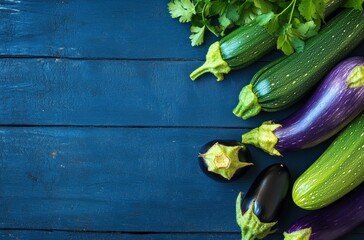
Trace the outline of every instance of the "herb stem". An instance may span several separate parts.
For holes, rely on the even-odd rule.
[[[295,8],[296,0],[292,1],[294,2],[291,12],[289,20],[288,24],[289,23],[290,24],[292,19],[294,10]]]
[[[204,5],[201,13],[202,19],[204,26],[206,26],[209,31],[213,33],[216,37],[218,37],[221,35],[219,34],[214,31],[215,30],[211,28],[209,23],[208,22],[205,18],[205,9],[207,5],[206,2]]]
[[[296,1],[297,0],[292,0],[290,4],[278,14],[278,16],[282,14],[291,7],[294,2],[295,5]],[[294,8],[295,7],[291,8],[294,9]]]

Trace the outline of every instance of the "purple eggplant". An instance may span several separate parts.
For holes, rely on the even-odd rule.
[[[290,175],[287,167],[282,164],[273,164],[264,169],[256,178],[242,201],[240,192],[236,201],[236,216],[238,225],[240,226],[243,240],[249,240],[257,238],[260,239],[273,232],[272,228],[275,226],[279,218],[280,213],[288,193],[290,182]]]
[[[362,184],[355,189],[343,198],[328,206],[317,211],[313,211],[313,212],[296,221],[284,234],[286,240],[302,239],[317,240],[331,240],[338,239],[345,235],[357,227],[364,223],[364,185]]]
[[[202,171],[208,176],[215,180],[225,182],[229,180],[235,180],[242,176],[244,171],[245,167],[253,165],[250,161],[251,157],[249,150],[241,143],[237,141],[231,140],[214,140],[207,143],[201,147],[198,157],[199,164]]]
[[[279,124],[268,122],[264,122],[260,127],[256,128],[242,136],[242,142],[248,144],[252,144],[262,149],[272,155],[276,155],[280,156],[282,152],[304,149],[312,147],[324,141],[337,133],[364,110],[364,57],[353,57],[343,61],[334,68],[327,76],[300,110],[283,121]]]

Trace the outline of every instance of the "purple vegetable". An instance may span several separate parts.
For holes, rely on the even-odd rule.
[[[301,239],[318,240],[332,240],[340,238],[354,229],[364,223],[364,186],[363,183],[343,198],[332,204],[326,207],[311,213],[298,220],[284,233],[285,237],[285,240]]]
[[[243,143],[252,144],[261,148],[272,155],[281,155],[281,152],[297,150],[312,147],[324,141],[334,135],[347,125],[351,121],[364,109],[364,89],[363,85],[364,79],[364,57],[354,57],[343,61],[330,72],[304,106],[297,112],[279,124],[275,124],[271,122],[265,122],[259,127],[243,135],[242,140]]]
[[[241,177],[244,173],[245,167],[252,165],[251,160],[251,156],[249,150],[242,144],[237,141],[233,140],[212,140],[202,146],[199,152],[198,160],[201,170],[208,176],[217,181],[224,182],[231,180],[235,180]]]

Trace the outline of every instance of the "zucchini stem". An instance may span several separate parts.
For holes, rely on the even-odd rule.
[[[238,105],[234,108],[233,112],[236,116],[244,119],[245,120],[256,115],[261,111],[261,107],[259,103],[258,99],[256,95],[253,91],[252,88],[253,88],[252,84],[249,84],[242,89],[239,95],[239,101]]]
[[[191,80],[194,80],[203,74],[209,72],[213,74],[217,77],[217,81],[222,81],[224,78],[224,74],[225,74],[229,73],[231,69],[228,64],[222,57],[220,50],[220,44],[219,42],[215,42],[215,43],[211,45],[207,53],[205,63],[190,74],[190,75]]]

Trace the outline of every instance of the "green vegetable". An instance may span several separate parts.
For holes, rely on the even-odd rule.
[[[364,113],[358,117],[345,129],[339,135],[330,146],[320,157],[316,162],[312,165],[298,178],[294,184],[292,194],[294,202],[301,208],[312,210],[321,208],[332,203],[346,194],[359,185],[364,181],[364,157],[363,153],[364,149]]]
[[[286,54],[290,54],[291,50],[286,47],[287,45],[299,51],[302,51],[302,41],[297,48],[297,38],[303,40],[309,36],[299,34],[294,31],[286,31],[286,29],[298,29],[301,25],[311,21],[310,25],[315,25],[315,33],[318,29],[320,23],[323,18],[326,4],[332,0],[287,0],[283,1],[267,0],[177,0],[173,0],[167,5],[172,18],[179,18],[179,22],[190,22],[192,35],[190,37],[192,46],[196,46],[202,44],[204,39],[205,28],[217,36],[224,36],[226,30],[235,26],[246,25],[259,16],[258,22],[267,29],[270,34],[275,35],[279,35],[283,44],[277,44],[278,48],[283,50]]]
[[[255,116],[262,110],[270,112],[278,111],[288,107],[295,103],[316,85],[328,72],[335,64],[352,50],[357,45],[364,39],[364,13],[360,11],[345,9],[328,23],[321,31],[320,34],[308,40],[306,48],[304,52],[282,57],[264,67],[255,74],[249,85],[243,88],[239,96],[239,102],[237,106],[233,111],[236,116],[246,119]]]
[[[235,26],[239,26],[250,22],[259,14],[267,12],[275,7],[270,1],[262,0],[229,0],[231,1],[223,0],[173,0],[167,5],[172,18],[179,18],[180,23],[189,22],[191,23],[191,33],[190,37],[192,46],[196,46],[201,45],[204,41],[205,31],[206,29],[211,32],[216,36],[225,36],[225,31]]]
[[[285,18],[288,22],[290,17],[284,14],[291,13],[286,6],[285,11],[283,10],[278,14],[273,13],[272,11],[258,16],[255,21],[240,27],[223,38],[219,41],[211,45],[206,56],[206,62],[189,76],[193,80],[208,71],[216,76],[218,81],[223,80],[224,76],[231,70],[243,68],[253,63],[274,49],[277,43],[278,48],[283,50],[287,54],[291,54],[295,50],[299,52],[303,51],[306,39],[315,35],[318,29],[317,20],[304,22],[304,19],[298,20],[297,18],[291,23],[284,24]],[[328,0],[326,3],[325,14],[327,15],[339,7],[343,0]],[[318,16],[322,14],[316,11],[312,11],[313,16]],[[281,31],[281,35],[277,34]]]
[[[364,0],[348,0],[344,6],[349,8],[353,8],[359,10],[363,10],[363,6]]]
[[[217,42],[211,45],[206,56],[206,62],[200,67],[190,74],[190,78],[194,80],[201,75],[207,72],[213,73],[217,77],[218,81],[224,80],[224,74],[227,74],[232,69],[238,69],[249,65],[266,54],[274,49],[276,40],[275,38],[269,35],[265,28],[259,25],[255,21],[239,28]]]

